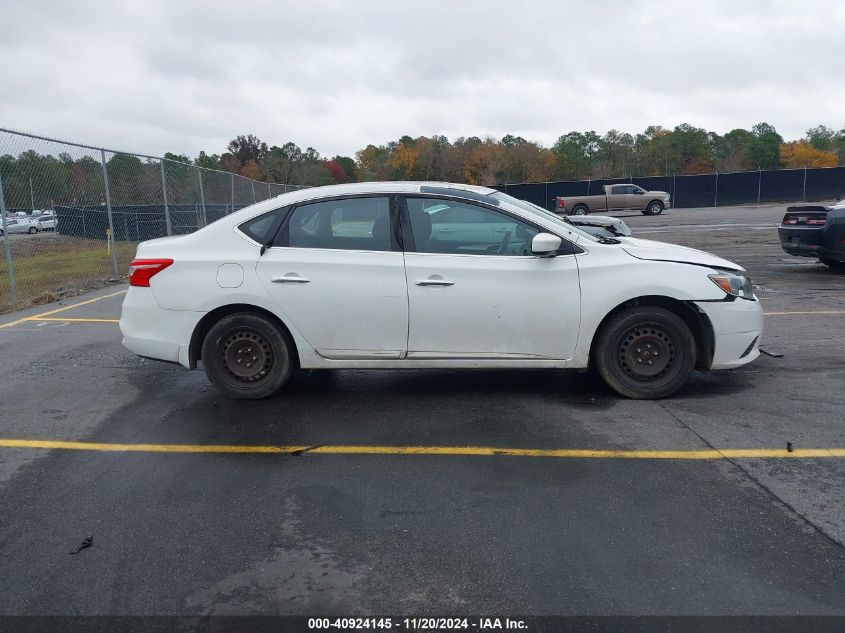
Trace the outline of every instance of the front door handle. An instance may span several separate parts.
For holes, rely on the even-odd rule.
[[[415,285],[422,286],[450,286],[454,285],[454,282],[445,279],[439,278],[428,278],[430,279],[418,280]]]
[[[289,273],[283,276],[275,276],[271,278],[271,283],[309,283],[310,279],[302,277],[295,273]]]

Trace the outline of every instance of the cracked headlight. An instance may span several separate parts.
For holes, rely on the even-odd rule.
[[[749,278],[742,275],[727,273],[708,274],[709,278],[727,294],[732,296],[754,301],[753,287]]]

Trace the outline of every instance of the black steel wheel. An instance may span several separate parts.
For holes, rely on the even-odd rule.
[[[603,325],[596,336],[593,361],[605,382],[620,395],[636,399],[655,399],[669,396],[685,384],[695,365],[696,357],[695,339],[689,327],[681,317],[664,308],[648,306],[628,308],[619,312]]]
[[[230,397],[241,399],[256,399],[266,397],[277,391],[288,379],[292,370],[294,346],[288,335],[270,320],[257,314],[241,313],[225,317],[211,327],[205,338],[202,349],[202,361],[209,380],[217,388]]]

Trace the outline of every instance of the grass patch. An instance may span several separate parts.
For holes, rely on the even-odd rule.
[[[41,233],[34,235],[9,235],[17,292],[17,302],[13,304],[11,294],[5,252],[0,255],[0,312],[6,312],[30,305],[54,301],[63,297],[75,295],[125,277],[128,272],[128,264],[135,253],[137,242],[119,242],[115,244],[118,266],[118,275],[113,274],[112,259],[105,241],[85,239],[54,234]]]

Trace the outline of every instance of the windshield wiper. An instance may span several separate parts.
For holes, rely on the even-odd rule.
[[[600,237],[599,237],[597,241],[602,244],[619,244],[623,243],[621,241],[614,238]]]

